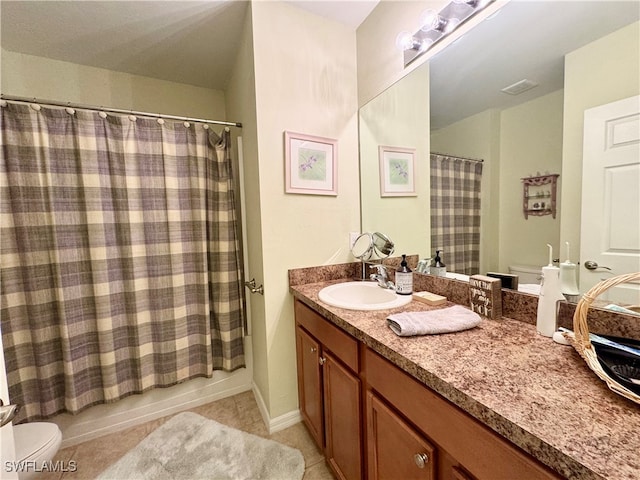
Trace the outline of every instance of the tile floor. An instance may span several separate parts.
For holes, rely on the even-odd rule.
[[[269,435],[260,415],[253,393],[249,391],[188,410],[231,427],[280,442],[300,450],[304,457],[306,466],[304,480],[335,480],[325,462],[322,453],[316,446],[303,423],[299,423],[284,430]],[[172,416],[168,416],[73,446],[60,450],[54,459],[68,465],[71,460],[75,461],[77,468],[76,472],[56,473],[42,473],[37,479],[42,480],[86,480],[93,479],[105,469],[124,455],[144,438]]]

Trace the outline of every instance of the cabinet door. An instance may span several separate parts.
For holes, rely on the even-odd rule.
[[[325,412],[326,457],[335,474],[342,480],[360,480],[362,475],[361,406],[361,384],[359,378],[340,363],[329,353],[325,351],[321,359],[324,369],[323,373]]]
[[[473,480],[473,477],[465,471],[459,467],[453,467],[451,470],[452,479],[455,480]]]
[[[320,344],[304,330],[298,326],[296,330],[297,369],[298,377],[298,391],[301,414],[312,436],[320,449],[324,448],[323,408],[321,374],[320,355]]]
[[[426,480],[435,478],[436,466],[436,452],[434,447],[399,416],[372,393],[368,391],[366,400],[368,477],[372,480],[398,479],[409,480],[415,479]]]

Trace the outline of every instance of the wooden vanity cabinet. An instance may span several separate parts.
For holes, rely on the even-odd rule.
[[[301,302],[295,300],[298,383],[301,414],[312,435],[325,454],[327,461],[337,478],[377,480],[395,479],[446,480],[558,480],[562,478],[543,464],[472,417],[461,409],[337,327]]]
[[[363,478],[362,425],[361,400],[362,390],[359,375],[358,341],[331,324],[304,304],[296,300],[295,304],[298,389],[300,408],[303,419],[317,444],[324,452],[327,461],[334,474],[341,480],[359,480]]]
[[[367,396],[374,395],[386,402],[392,412],[407,425],[406,442],[410,441],[417,433],[434,446],[433,460],[435,464],[436,478],[443,480],[502,480],[522,479],[533,480],[545,480],[562,478],[547,467],[470,416],[435,392],[428,388],[370,349],[366,348],[363,355],[362,376],[366,378]],[[376,470],[369,468],[369,479],[389,478],[375,475]],[[390,435],[397,427],[389,427],[386,431],[378,432],[378,436]],[[368,430],[368,454],[371,450],[371,434]],[[392,458],[391,462],[398,461]]]

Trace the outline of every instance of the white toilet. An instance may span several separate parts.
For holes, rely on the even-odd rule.
[[[542,274],[542,267],[526,265],[514,265],[509,267],[509,273],[512,274],[518,275],[518,290],[526,293],[539,294],[540,290],[540,285]]]
[[[38,471],[42,471],[42,464],[46,462],[51,462],[56,454],[61,444],[62,438],[62,434],[58,426],[54,423],[42,422],[31,422],[12,426],[15,446],[16,461],[30,466],[26,471],[19,473],[19,480],[37,478]],[[35,468],[31,467],[33,464]]]

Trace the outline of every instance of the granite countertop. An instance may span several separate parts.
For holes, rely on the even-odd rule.
[[[588,367],[572,347],[557,344],[550,339],[537,334],[534,325],[504,317],[498,320],[484,319],[477,328],[453,334],[412,337],[397,337],[386,325],[386,317],[392,312],[437,309],[415,300],[400,309],[368,312],[354,311],[329,306],[318,299],[318,291],[336,280],[291,286],[291,292],[297,298],[411,375],[486,425],[566,477],[574,479],[600,478],[621,479],[640,479],[640,406],[612,392]]]

